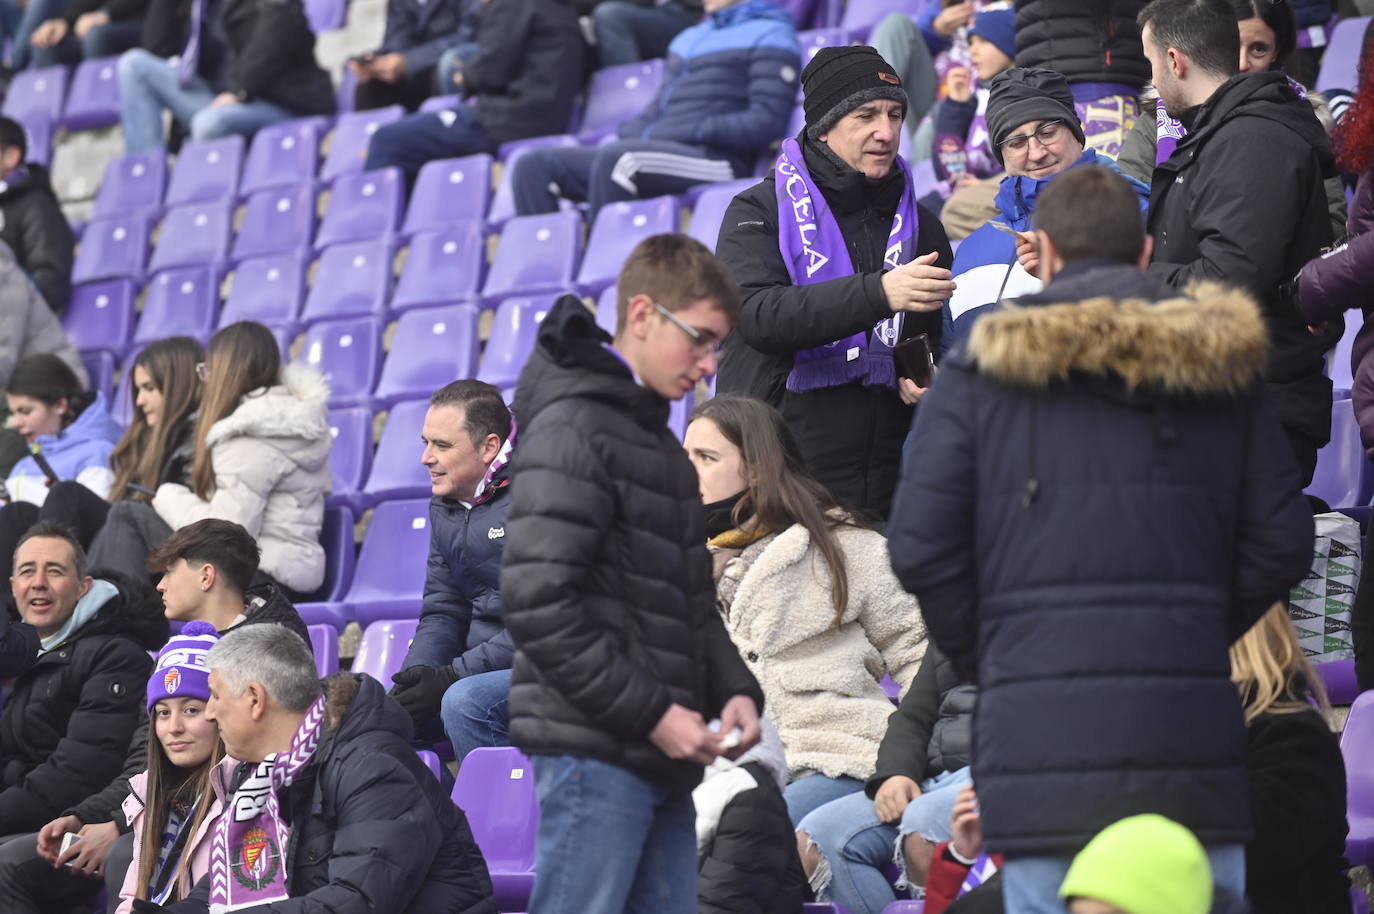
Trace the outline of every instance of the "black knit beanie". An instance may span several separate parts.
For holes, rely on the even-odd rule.
[[[866,46],[831,46],[821,48],[804,69],[801,76],[804,95],[804,110],[807,135],[813,139],[826,132],[843,117],[860,106],[876,99],[891,99],[906,107],[908,100],[899,76],[874,48]]]
[[[1033,121],[1062,120],[1082,145],[1086,141],[1075,107],[1073,97],[1066,78],[1056,71],[1040,68],[1011,68],[997,75],[991,82],[986,113],[986,119],[994,153],[999,161],[1003,161],[1001,143],[1019,127]]]

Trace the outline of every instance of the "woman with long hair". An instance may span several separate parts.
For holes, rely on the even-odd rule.
[[[862,790],[864,780],[871,775],[892,705],[879,682],[886,672],[904,689],[913,678],[925,652],[925,628],[915,600],[901,588],[890,568],[884,538],[841,505],[806,469],[795,439],[779,412],[759,400],[721,395],[698,406],[686,431],[685,447],[698,472],[707,515],[719,607],[733,641],[759,681],[786,751],[790,781],[784,793],[794,827],[806,813],[830,800]]]
[[[262,551],[261,574],[298,594],[316,589],[324,577],[324,552],[319,542],[326,490],[330,484],[329,455],[331,445],[326,406],[328,388],[319,373],[303,363],[282,367],[277,340],[264,325],[246,321],[224,327],[212,337],[206,361],[199,366],[204,388],[194,434],[195,447],[189,484],[162,482],[149,503],[122,502],[112,506],[105,525],[91,547],[92,566],[109,567],[134,575],[143,574],[147,555],[175,530],[201,519],[215,518],[237,522],[255,536]]]

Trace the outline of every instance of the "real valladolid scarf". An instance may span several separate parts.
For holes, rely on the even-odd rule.
[[[842,232],[808,172],[796,138],[784,140],[776,165],[776,189],[779,211],[779,247],[794,285],[807,285],[852,275],[854,270]],[[892,351],[901,336],[901,313],[880,321],[870,333],[863,330],[843,339],[797,353],[786,386],[793,392],[836,386],[857,380],[871,387],[893,387],[897,383]],[[915,259],[919,225],[910,172],[906,162],[899,156],[895,159],[905,178],[902,195],[893,220],[884,262],[890,269]]]
[[[213,914],[223,914],[288,898],[286,855],[289,846],[290,828],[280,815],[279,795],[307,765],[319,744],[325,713],[325,696],[321,694],[308,709],[292,741],[289,751],[269,756],[256,766],[234,794],[230,807],[217,821],[211,857],[211,887],[209,911]]]

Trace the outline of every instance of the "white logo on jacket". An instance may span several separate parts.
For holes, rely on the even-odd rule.
[[[505,534],[504,526],[489,528],[488,533],[488,539],[492,540],[504,538]]]

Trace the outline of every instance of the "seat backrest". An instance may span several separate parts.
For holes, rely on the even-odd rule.
[[[364,492],[382,498],[417,498],[429,495],[430,481],[428,473],[420,462],[421,448],[420,438],[428,402],[427,398],[395,403],[390,410],[377,447]]]
[[[1317,464],[1312,482],[1305,491],[1320,498],[1333,508],[1354,506],[1360,503],[1361,469],[1366,460],[1351,400],[1345,399],[1332,402],[1331,436],[1329,442],[1318,451]]]
[[[146,217],[139,215],[92,220],[84,231],[76,255],[72,273],[73,284],[108,278],[129,277],[141,281],[146,262],[150,232]]]
[[[24,128],[27,141],[27,160],[47,167],[51,164],[53,136],[55,129],[53,123],[41,114],[32,114],[15,118]]]
[[[330,182],[342,175],[363,170],[370,140],[379,127],[398,120],[406,113],[400,104],[349,113],[339,117],[329,141],[329,151],[320,175],[321,181]]]
[[[404,202],[404,180],[399,168],[390,167],[364,172],[353,172],[339,177],[332,185],[325,214],[315,245],[318,249],[334,244],[373,239],[394,234],[399,226]]]
[[[155,272],[171,267],[192,264],[221,263],[227,259],[233,216],[233,202],[226,200],[186,204],[168,209],[159,229],[157,244],[149,265],[149,272]]]
[[[144,344],[173,335],[187,336],[205,341],[213,332],[218,311],[219,293],[216,270],[208,265],[194,265],[166,270],[154,275],[146,288],[143,308],[134,337],[134,343]]]
[[[472,750],[462,759],[451,796],[455,804],[463,810],[490,871],[494,873],[526,873],[533,871],[536,836],[539,822],[539,811],[535,788],[533,767],[529,759],[513,747],[480,747]]]
[[[266,189],[250,195],[247,201],[239,231],[233,246],[233,259],[238,260],[265,255],[304,251],[310,248],[315,226],[316,203],[312,185],[307,183],[298,186]]]
[[[1358,87],[1358,73],[1361,51],[1365,35],[1374,17],[1345,18],[1337,23],[1322,58],[1322,62],[1315,87],[1318,92],[1327,92],[1334,89],[1342,89],[1355,93]]]
[[[292,328],[299,317],[305,292],[305,279],[307,271],[307,255],[294,252],[246,259],[237,264],[221,315],[220,326],[242,320],[253,320],[275,328]]]
[[[23,70],[14,74],[5,93],[2,111],[6,115],[16,119],[42,118],[53,124],[58,123],[63,109],[69,77],[66,66],[59,65]]]
[[[605,288],[598,298],[596,310],[596,324],[614,337],[618,318],[617,311],[617,290],[614,283]]]
[[[343,28],[346,22],[347,8],[347,0],[305,0],[305,11],[312,31],[318,34]]]
[[[389,690],[392,685],[392,675],[400,669],[415,633],[418,619],[375,621],[364,630],[352,667],[352,672],[369,674]]]
[[[302,316],[305,322],[349,316],[380,315],[384,312],[392,274],[392,250],[388,239],[333,245],[321,253],[313,282],[307,296]]]
[[[62,320],[68,337],[79,350],[105,349],[115,353],[122,353],[129,341],[135,322],[136,285],[130,279],[114,279],[83,284],[74,288]]]
[[[338,632],[330,625],[317,624],[307,626],[318,675],[322,678],[338,672]]]
[[[487,218],[488,224],[494,227],[500,227],[516,215],[511,181],[515,163],[525,154],[534,149],[552,147],[577,147],[581,145],[575,137],[565,134],[546,137],[538,137],[506,144],[511,149],[502,156],[505,166],[488,209]]]
[[[412,624],[418,619],[418,603],[422,596],[430,539],[428,498],[418,498],[383,502],[376,507],[359,555],[348,597],[351,604],[413,597],[417,604],[417,612]]]
[[[1366,819],[1374,817],[1374,690],[1360,694],[1354,701],[1340,737],[1341,750],[1344,757],[1347,776],[1347,806],[1352,814],[1358,811]]]
[[[512,295],[562,291],[572,287],[581,251],[581,217],[575,212],[561,212],[512,218],[506,223],[483,289],[483,296],[489,300],[507,297]]]
[[[689,223],[688,234],[714,251],[717,245],[720,229],[725,213],[733,199],[741,192],[757,183],[753,178],[714,185],[702,192],[698,197]]]
[[[401,400],[426,397],[452,381],[473,376],[476,368],[479,341],[477,309],[469,304],[410,310],[399,319],[375,392],[375,399],[384,406]]]
[[[1354,340],[1362,328],[1364,320],[1363,311],[1351,308],[1344,313],[1345,327],[1342,337],[1330,355],[1329,372],[1336,397],[1343,397],[1353,389],[1353,374],[1351,360]]]
[[[316,323],[307,328],[300,353],[301,360],[317,369],[330,385],[330,406],[348,406],[367,401],[375,384],[381,360],[382,324],[377,317],[354,317]]]
[[[183,145],[177,158],[166,194],[166,205],[173,206],[188,203],[234,197],[237,192],[244,154],[244,138],[238,134],[209,140],[189,141]]]
[[[416,234],[412,238],[390,307],[393,312],[420,306],[478,300],[484,277],[486,240],[480,222],[448,223],[448,225]]]
[[[444,227],[460,221],[485,220],[491,195],[492,156],[484,154],[432,161],[422,167],[417,178],[403,225],[403,233],[408,234]]]
[[[324,580],[317,590],[297,602],[331,602],[341,600],[351,584],[356,560],[356,551],[354,529],[355,520],[352,511],[341,505],[329,505],[325,511],[319,540],[324,549],[326,561]]]
[[[243,196],[267,188],[297,185],[314,181],[318,160],[320,124],[309,119],[298,119],[271,125],[261,130],[254,136],[244,169],[239,191]]]
[[[621,124],[640,115],[656,95],[663,79],[664,62],[661,58],[604,68],[594,73],[588,86],[586,106],[578,134],[585,140],[595,140],[610,134]]]
[[[91,389],[104,394],[108,401],[114,396],[114,378],[116,367],[116,362],[114,354],[107,350],[101,350],[95,351],[87,350],[80,353],[81,357],[91,383]]]
[[[365,407],[349,407],[331,410],[329,414],[329,425],[333,444],[329,455],[335,495],[346,495],[360,491],[366,479],[370,467],[373,448],[372,435],[372,411]]]
[[[578,275],[578,284],[584,291],[596,295],[608,283],[613,283],[629,253],[641,240],[655,234],[674,233],[679,230],[680,208],[677,199],[671,195],[656,198],[611,203],[602,207],[597,216],[587,243],[587,252]]]
[[[801,48],[803,65],[810,62],[822,47],[838,47],[850,44],[850,38],[847,28],[827,28],[799,32],[797,36]]]
[[[62,123],[65,128],[72,131],[106,128],[119,123],[120,115],[120,99],[119,86],[116,74],[117,56],[83,60],[77,67],[72,79],[70,95],[62,115]]]
[[[508,298],[498,307],[477,375],[478,379],[502,388],[515,384],[523,367],[534,347],[539,325],[556,300],[556,296]]]
[[[128,155],[110,161],[105,170],[96,199],[92,215],[97,219],[141,213],[156,213],[161,207],[167,181],[166,154],[160,150]]]

